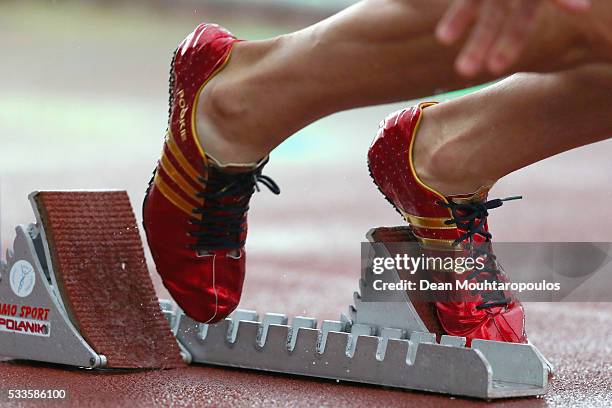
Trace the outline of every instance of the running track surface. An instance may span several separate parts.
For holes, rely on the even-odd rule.
[[[161,32],[133,33],[130,38],[105,25],[104,15],[87,22],[101,27],[86,43],[69,30],[82,30],[64,9],[61,15],[47,14],[43,20],[32,19],[38,28],[25,34],[20,27],[8,25],[8,34],[0,38],[0,46],[8,52],[14,68],[0,67],[0,133],[4,142],[0,162],[2,219],[0,242],[5,249],[12,241],[14,225],[34,220],[26,198],[29,191],[45,189],[128,189],[138,215],[143,194],[161,146],[166,117],[166,87],[167,55],[188,22],[174,23]],[[299,133],[274,153],[266,172],[284,189],[280,197],[263,192],[254,196],[250,221],[248,274],[241,308],[336,320],[348,308],[359,277],[359,244],[370,227],[401,224],[401,220],[381,197],[367,177],[365,153],[380,120],[401,104],[344,113],[324,120]],[[94,372],[26,362],[0,362],[0,394],[9,389],[67,389],[69,406],[194,406],[401,406],[446,407],[480,405],[484,402],[326,381],[199,366],[161,372]],[[492,198],[523,194],[526,198],[494,210],[490,220],[496,241],[612,241],[612,217],[609,210],[612,143],[605,142],[552,158],[505,178],[492,190]],[[526,305],[529,338],[556,365],[556,375],[546,398],[513,400],[491,403],[497,406],[612,406],[612,303],[532,303]],[[48,30],[43,24],[47,20],[70,22],[63,30]],[[160,297],[167,296],[150,266]],[[54,62],[43,68],[34,63],[41,58]],[[17,402],[8,403],[3,393],[0,402],[4,406],[22,406]],[[140,58],[124,58],[138,46]],[[123,40],[120,46],[108,44],[108,38]],[[22,50],[39,45],[38,55]],[[142,60],[150,61],[142,74]]]

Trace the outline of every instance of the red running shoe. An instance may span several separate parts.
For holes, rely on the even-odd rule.
[[[260,182],[276,194],[280,192],[277,185],[269,178],[261,174],[267,158],[249,168],[240,170],[223,168],[204,152],[196,133],[195,120],[199,95],[208,81],[224,67],[228,60],[233,46],[238,41],[231,33],[216,25],[202,24],[182,42],[174,54],[170,76],[170,101],[169,124],[162,155],[148,188],[143,205],[143,218],[146,235],[157,269],[167,289],[186,314],[200,322],[212,323],[223,319],[235,309],[240,300],[245,272],[246,253],[244,248],[247,231],[247,212],[250,199]]]
[[[491,235],[488,231],[487,220],[488,210],[501,206],[508,199],[487,201],[488,187],[482,187],[475,194],[446,197],[421,181],[415,171],[412,155],[414,142],[423,109],[434,103],[427,103],[391,114],[383,123],[369,150],[368,161],[370,172],[375,183],[386,198],[410,224],[413,233],[426,251],[444,249],[451,253],[463,244],[480,244],[475,247],[488,248],[477,255],[486,258],[488,267],[483,270],[476,269],[463,278],[476,282],[507,282],[505,275],[497,267],[490,245]],[[469,297],[463,297],[461,301],[435,302],[436,317],[444,334],[467,337],[468,345],[474,338],[521,343],[527,342],[524,325],[524,312],[521,303],[508,292],[499,290],[477,292]]]

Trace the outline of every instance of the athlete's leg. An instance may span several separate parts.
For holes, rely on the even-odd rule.
[[[474,192],[481,186],[489,185],[509,173],[543,159],[577,147],[612,137],[612,117],[609,112],[612,99],[612,64],[589,65],[559,73],[541,74],[517,74],[494,85],[472,94],[425,109],[422,121],[416,138],[414,155],[416,170],[425,183],[446,195]]]
[[[437,91],[462,88],[468,85],[467,80],[456,74],[453,63],[459,48],[441,46],[434,35],[435,26],[450,0],[366,0],[306,29],[274,39],[236,44],[230,62],[206,87],[198,107],[197,124],[205,151],[224,162],[255,162],[296,131],[321,117],[346,109],[431,95]],[[553,7],[542,13],[538,33],[515,70],[520,71],[546,71],[574,65],[584,60],[588,50],[572,21]],[[472,80],[481,83],[494,78],[485,75]]]

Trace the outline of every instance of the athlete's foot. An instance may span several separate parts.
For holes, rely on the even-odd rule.
[[[264,185],[278,195],[279,189],[272,180],[261,174],[268,157],[263,156],[231,166],[210,155],[206,149],[215,147],[219,140],[208,141],[207,134],[196,128],[199,94],[206,91],[206,83],[224,68],[237,41],[230,33],[215,25],[202,24],[181,43],[174,56],[170,77],[170,113],[168,130],[161,158],[149,186],[143,205],[143,222],[148,241],[158,272],[170,294],[187,315],[201,322],[211,323],[221,320],[235,309],[240,299],[245,271],[246,254],[244,249],[247,231],[247,214],[250,199],[258,184]]]
[[[411,225],[412,231],[425,250],[434,249],[440,253],[452,254],[460,244],[485,244],[477,249],[486,265],[486,269],[471,271],[465,279],[476,281],[506,282],[505,276],[497,267],[489,243],[491,237],[487,223],[488,211],[502,205],[502,200],[487,201],[489,186],[470,187],[471,179],[466,185],[473,190],[466,190],[446,182],[446,178],[436,179],[436,172],[429,173],[430,181],[439,188],[444,188],[443,193],[424,182],[415,169],[417,137],[424,109],[433,104],[423,104],[393,114],[384,121],[368,153],[368,162],[373,180],[384,195]],[[511,293],[499,290],[478,292],[453,302],[434,302],[439,322],[445,334],[466,337],[469,344],[474,338],[512,342],[526,342],[523,307]],[[461,160],[449,163],[458,167],[456,163],[466,163]],[[431,165],[423,165],[422,169],[431,168]],[[421,149],[419,154],[427,150]]]

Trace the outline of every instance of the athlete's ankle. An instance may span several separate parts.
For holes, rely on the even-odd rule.
[[[413,156],[415,171],[423,183],[446,196],[461,194],[470,194],[482,187],[491,185],[496,181],[490,179],[479,170],[478,162],[474,162],[465,140],[470,139],[458,133],[471,131],[461,126],[455,126],[444,121],[444,112],[438,111],[437,105],[424,110],[420,125],[415,136]]]
[[[230,59],[225,68],[209,81],[200,96],[198,107],[196,122],[200,142],[206,152],[223,164],[232,163],[251,163],[256,162],[267,155],[271,149],[267,144],[264,136],[265,126],[259,126],[266,121],[260,118],[264,113],[261,104],[262,96],[256,86],[253,86],[254,78],[257,74],[257,61],[264,58],[268,48],[268,44],[261,42],[252,43],[242,42],[235,45]]]

